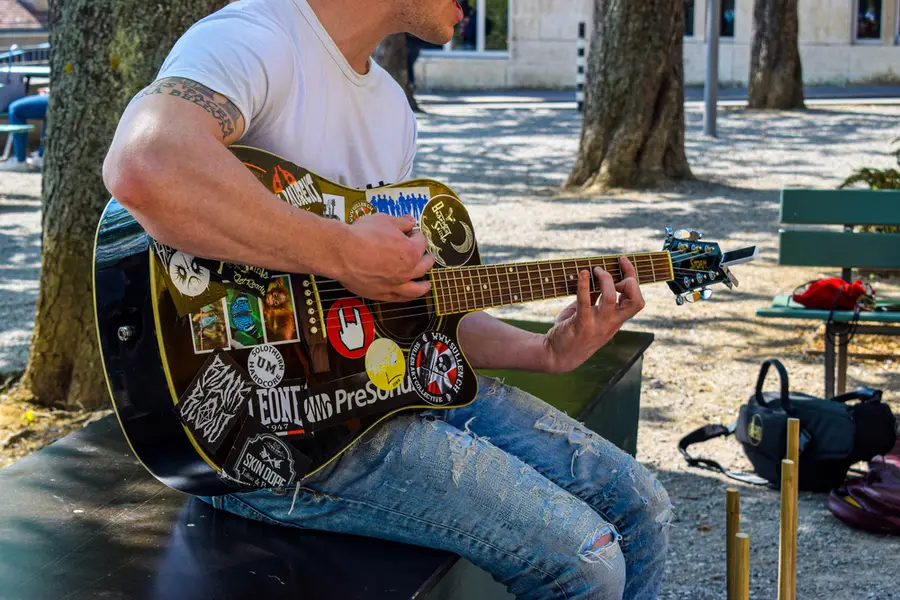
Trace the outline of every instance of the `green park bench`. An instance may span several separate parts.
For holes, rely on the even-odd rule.
[[[271,525],[231,515],[164,486],[145,471],[132,454],[114,416],[106,417],[0,471],[0,596],[5,600],[124,598],[131,600],[244,600],[248,598],[338,600],[511,600],[502,585],[470,563],[446,552],[368,538]],[[579,370],[561,376],[499,371],[484,372],[548,400],[633,455],[636,450],[643,354],[653,340],[652,334],[622,331]],[[547,331],[549,324],[514,321],[516,325],[538,332]]]
[[[13,134],[20,133],[27,133],[34,129],[34,125],[28,124],[20,125],[4,124],[0,124],[0,134],[6,134],[7,136],[3,153],[0,157],[0,161],[4,161],[9,158],[12,150]]]
[[[784,189],[781,196],[781,224],[802,226],[781,231],[779,237],[779,265],[836,267],[841,269],[841,279],[852,281],[852,269],[900,269],[900,233],[866,232],[854,231],[854,225],[887,225],[900,226],[900,191],[886,190],[828,190]],[[837,362],[837,391],[842,394],[846,389],[847,348],[845,344],[847,324],[854,320],[853,311],[834,311],[831,323],[827,321],[830,311],[807,309],[794,302],[789,294],[775,297],[771,306],[757,310],[757,316],[768,318],[802,319],[826,322],[825,345],[825,396],[833,397],[835,386],[835,362]],[[900,306],[900,299],[879,298],[875,310],[860,312],[855,332],[861,334],[900,335],[900,316],[900,312],[886,309]],[[807,227],[811,225],[843,227],[826,229]]]

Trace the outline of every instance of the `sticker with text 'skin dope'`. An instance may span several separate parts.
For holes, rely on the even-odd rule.
[[[326,316],[325,323],[327,337],[333,348],[342,356],[349,359],[355,359],[362,358],[375,338],[374,319],[364,302],[357,298],[343,298],[338,300],[330,307]]]
[[[281,381],[285,372],[285,361],[278,349],[270,345],[261,345],[253,348],[248,359],[248,369],[250,376],[256,384],[264,388],[272,388],[278,385]]]
[[[401,349],[394,341],[386,338],[379,338],[373,342],[366,352],[365,361],[366,372],[374,385],[380,389],[388,391],[398,388],[403,381],[406,366]]]
[[[464,380],[463,376],[464,364],[459,348],[453,340],[440,332],[425,332],[418,337],[411,346],[408,358],[409,366],[409,376],[418,395],[429,404],[440,406],[453,402],[457,396]]]
[[[423,211],[430,198],[430,190],[426,187],[416,187],[412,188],[379,188],[366,190],[366,199],[374,207],[377,212],[399,217],[409,215],[413,216],[417,227],[420,226]]]
[[[223,471],[227,477],[255,488],[283,488],[289,486],[303,477],[311,464],[311,460],[286,442],[251,418],[247,418],[223,467]]]
[[[212,453],[216,453],[231,431],[241,421],[241,416],[251,397],[253,387],[245,373],[228,354],[219,352],[210,356],[198,374],[182,396],[176,408],[179,417],[203,448]]]
[[[475,247],[474,233],[470,224],[467,211],[457,199],[449,195],[440,195],[432,198],[424,208],[421,221],[421,230],[426,239],[428,252],[434,256],[437,263],[443,266],[459,266],[465,264],[472,255]]]
[[[307,430],[312,432],[328,428],[353,419],[375,414],[383,414],[399,407],[418,403],[408,377],[402,381],[400,386],[392,390],[384,390],[377,388],[366,372],[354,375],[308,388],[303,403],[305,423]]]

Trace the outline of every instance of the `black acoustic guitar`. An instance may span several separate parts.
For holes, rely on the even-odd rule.
[[[108,385],[118,419],[136,456],[154,476],[169,486],[191,494],[216,495],[242,490],[287,487],[334,460],[365,432],[401,410],[446,409],[470,404],[478,393],[475,374],[457,343],[457,326],[466,314],[483,309],[574,295],[579,271],[599,265],[621,280],[618,256],[482,265],[471,221],[459,198],[443,183],[422,179],[370,190],[350,189],[327,180],[270,153],[246,146],[231,149],[268,189],[285,201],[321,216],[351,223],[373,212],[414,216],[437,263],[429,274],[433,289],[426,297],[405,304],[368,301],[351,294],[336,281],[307,274],[274,273],[266,269],[198,258],[153,241],[120,203],[111,199],[102,216],[96,237],[94,283],[98,333]],[[755,247],[723,255],[717,244],[700,240],[699,233],[669,231],[662,251],[626,255],[635,266],[640,284],[666,281],[680,303],[708,298],[711,283],[736,284],[728,266],[755,258]]]

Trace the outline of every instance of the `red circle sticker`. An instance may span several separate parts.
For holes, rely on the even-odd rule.
[[[359,298],[342,298],[333,303],[328,312],[325,325],[328,338],[333,348],[342,356],[349,359],[356,359],[364,357],[368,348],[375,338],[374,319],[369,310]]]

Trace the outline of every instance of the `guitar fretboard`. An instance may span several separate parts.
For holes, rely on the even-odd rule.
[[[615,282],[621,281],[623,277],[618,258],[625,255],[635,266],[638,282],[642,284],[672,280],[674,276],[669,252],[655,252],[604,256],[573,259],[487,265],[432,270],[431,277],[439,315],[469,312],[490,308],[573,295],[577,292],[578,273],[587,269],[593,273],[593,268],[599,266],[611,274]],[[591,291],[598,291],[596,278],[592,277]]]

